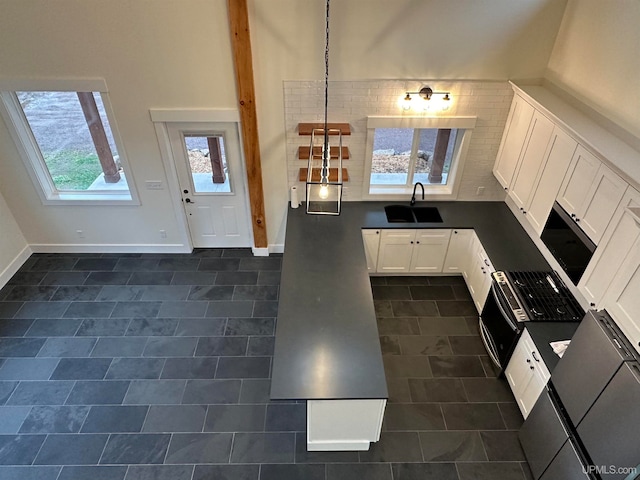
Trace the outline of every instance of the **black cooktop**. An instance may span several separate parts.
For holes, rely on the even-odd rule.
[[[581,321],[585,313],[580,305],[555,271],[521,271],[519,272],[505,272],[515,292],[527,313],[531,321]]]

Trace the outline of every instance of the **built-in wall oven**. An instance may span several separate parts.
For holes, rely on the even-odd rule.
[[[492,274],[491,291],[480,317],[480,334],[486,349],[493,363],[504,372],[520,334],[524,327],[523,321],[580,321],[584,315],[584,311],[555,271],[537,271],[509,272],[497,271]]]

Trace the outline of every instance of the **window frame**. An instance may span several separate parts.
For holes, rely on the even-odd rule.
[[[478,117],[472,116],[438,117],[412,117],[372,116],[367,118],[367,134],[363,186],[363,199],[372,200],[401,200],[412,193],[413,185],[391,185],[387,186],[371,184],[371,173],[375,130],[379,128],[391,129],[395,128],[413,129],[415,141],[416,130],[429,129],[457,129],[457,133],[450,170],[447,179],[447,184],[424,184],[425,190],[425,195],[432,199],[447,199],[456,198],[459,190],[462,173],[471,136]],[[409,171],[409,175],[414,174],[415,160],[412,155]]]
[[[4,119],[22,161],[32,181],[43,205],[141,205],[116,123],[104,80],[96,80],[80,80],[24,81],[2,82],[0,86],[0,113]],[[128,190],[59,191],[54,184],[47,166],[16,93],[21,91],[54,92],[92,92],[100,94],[127,183]]]

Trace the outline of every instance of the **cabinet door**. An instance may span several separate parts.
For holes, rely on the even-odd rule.
[[[542,231],[552,207],[577,146],[577,142],[557,126],[553,132],[549,145],[547,157],[542,167],[540,177],[534,192],[525,208],[528,220],[539,235]]]
[[[576,222],[580,225],[582,229],[591,239],[594,243],[598,244],[618,205],[624,194],[628,184],[606,166],[602,164],[599,169],[589,191],[587,193],[585,201],[582,206],[576,213]]]
[[[367,268],[370,273],[376,271],[378,252],[380,240],[380,229],[363,229],[362,233],[366,259],[367,264]]]
[[[382,230],[378,255],[377,268],[377,272],[396,273],[408,272],[410,267],[414,241],[415,237],[415,230],[403,229],[390,229],[386,230]]]
[[[466,276],[464,272],[468,270],[471,257],[471,246],[474,233],[472,229],[455,229],[452,232],[443,268],[443,273],[459,273]]]
[[[561,186],[559,194],[557,199],[561,206],[571,215],[576,216],[585,202],[589,189],[595,178],[601,163],[596,157],[591,154],[582,146],[578,145],[569,167],[568,171]]]
[[[416,231],[415,239],[410,268],[410,272],[440,273],[442,272],[451,234],[451,229],[427,229]]]
[[[512,104],[506,127],[503,136],[493,171],[495,176],[502,186],[507,190],[510,186],[527,134],[534,110],[535,109],[519,96],[515,95]]]
[[[505,370],[505,375],[508,382],[521,410],[522,410],[519,399],[532,379],[534,368],[529,353],[529,347],[524,336],[529,336],[525,329],[516,346]]]
[[[473,246],[473,251],[467,285],[479,313],[482,311],[491,286],[491,274],[493,268],[479,240],[475,237],[476,239]]]
[[[633,215],[627,208],[640,207],[640,193],[633,188],[629,188],[617,209],[596,251],[579,282],[578,288],[588,302],[598,309],[602,309],[602,301],[606,291],[609,287],[622,266],[625,256],[630,252],[633,245],[640,236],[640,230],[637,226]]]
[[[546,157],[547,149],[554,128],[554,124],[542,114],[536,111],[533,116],[529,132],[521,158],[511,186],[508,193],[523,212],[535,187],[535,183],[538,178],[538,173]]]

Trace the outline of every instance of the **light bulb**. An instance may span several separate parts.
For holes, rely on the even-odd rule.
[[[409,94],[407,93],[402,102],[402,109],[406,111],[411,109],[411,98]]]
[[[328,198],[329,194],[329,189],[327,185],[322,185],[319,190],[319,195],[320,199],[325,200]]]

